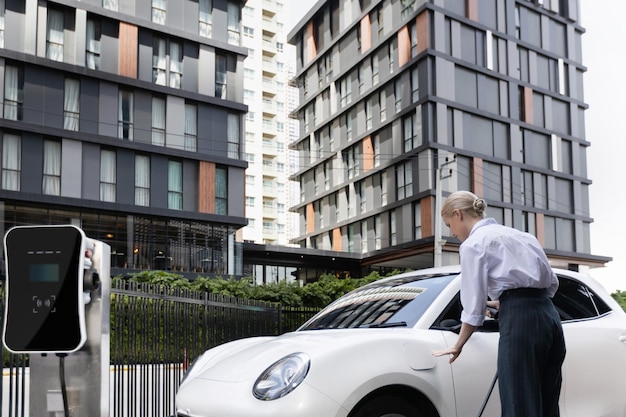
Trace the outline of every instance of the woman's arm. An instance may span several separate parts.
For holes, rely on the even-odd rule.
[[[450,364],[455,361],[460,354],[464,345],[469,339],[477,327],[466,323],[462,323],[459,335],[457,341],[454,346],[444,350],[432,351],[433,356],[442,356],[448,354],[452,355],[449,361]]]

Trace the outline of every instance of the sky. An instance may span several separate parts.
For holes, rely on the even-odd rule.
[[[626,14],[626,0],[602,0],[601,4],[596,0],[580,0],[580,23],[586,30],[582,37],[583,65],[588,69],[583,78],[584,83],[585,101],[589,106],[585,113],[586,139],[591,145],[587,151],[588,175],[593,182],[590,188],[590,214],[594,221],[591,226],[591,254],[613,258],[606,267],[590,269],[590,275],[597,280],[611,293],[617,290],[626,291],[626,245],[623,240],[626,235],[626,216],[618,215],[621,209],[626,209],[626,188],[626,171],[626,135],[619,131],[619,122],[626,119],[626,85],[624,71],[626,67],[626,25],[622,19]],[[306,12],[315,4],[318,0],[288,1],[291,22],[284,26],[289,32]]]

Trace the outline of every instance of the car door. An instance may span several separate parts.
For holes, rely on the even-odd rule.
[[[622,417],[626,416],[626,397],[623,390],[626,385],[626,345],[624,339],[626,332],[626,320],[623,311],[615,310],[587,285],[570,277],[559,276],[560,284],[559,289],[553,300],[555,306],[561,315],[567,351],[563,369],[564,380],[562,385],[561,408],[561,415],[568,417],[586,417],[593,416]]]
[[[457,412],[457,417],[472,417],[477,416],[484,402],[487,402],[482,417],[500,417],[500,405],[498,385],[494,382],[497,360],[497,349],[499,337],[497,322],[491,319],[486,319],[482,327],[475,332],[465,345],[461,354],[451,366]],[[441,330],[448,346],[453,346],[458,337],[458,329],[460,325],[460,317],[461,307],[458,294],[432,327]]]

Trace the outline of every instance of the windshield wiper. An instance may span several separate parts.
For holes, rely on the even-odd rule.
[[[404,321],[398,321],[400,322],[395,322],[375,323],[365,326],[363,327],[372,328],[381,328],[402,327],[407,327],[407,323]]]

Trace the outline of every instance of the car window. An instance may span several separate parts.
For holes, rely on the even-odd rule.
[[[302,326],[299,330],[336,329],[372,327],[382,327],[405,326],[412,327],[440,293],[452,280],[457,275],[446,275],[419,279],[414,277],[400,278],[382,283],[374,283],[352,292],[342,297],[328,306]]]
[[[563,276],[559,276],[559,288],[552,301],[560,315],[562,321],[586,319],[596,317],[610,311],[610,307],[596,294],[586,286],[576,280]]]

